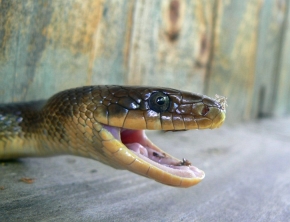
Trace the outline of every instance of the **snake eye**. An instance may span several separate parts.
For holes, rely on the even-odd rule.
[[[160,92],[156,92],[151,95],[149,99],[149,107],[154,111],[159,113],[165,111],[169,108],[169,97],[165,94]]]

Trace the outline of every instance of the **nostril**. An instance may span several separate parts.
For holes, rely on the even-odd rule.
[[[206,105],[204,105],[204,107],[201,113],[203,117],[204,116],[210,111],[210,108]]]

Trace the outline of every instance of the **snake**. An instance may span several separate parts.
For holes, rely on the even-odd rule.
[[[226,115],[226,101],[224,97],[211,98],[202,94],[187,92],[164,87],[131,86],[109,85],[95,85],[75,88],[62,91],[45,100],[0,104],[0,160],[7,160],[28,157],[44,157],[58,155],[74,155],[93,159],[117,169],[125,169],[137,174],[154,180],[160,183],[176,187],[190,187],[200,182],[205,176],[204,172],[191,164],[189,160],[174,157],[155,145],[146,135],[146,130],[181,131],[196,129],[212,129],[220,127],[224,122]]]

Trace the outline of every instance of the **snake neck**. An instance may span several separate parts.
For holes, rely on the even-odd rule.
[[[54,149],[51,149],[51,144],[46,143],[45,141],[50,141],[39,137],[51,137],[49,130],[49,124],[45,123],[42,117],[44,114],[42,108],[46,101],[34,101],[36,102],[22,103],[16,103],[10,104],[0,105],[0,159],[12,159],[21,157],[32,156],[44,156],[51,155],[56,152]]]

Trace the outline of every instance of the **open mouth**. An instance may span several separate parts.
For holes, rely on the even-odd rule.
[[[146,135],[144,130],[134,130],[126,129],[104,125],[103,127],[113,135],[115,139],[116,139],[126,146],[126,148],[138,157],[140,161],[144,161],[148,166],[148,172],[151,167],[155,167],[159,169],[167,174],[169,174],[173,177],[193,179],[198,179],[199,181],[203,179],[205,175],[203,171],[200,170],[196,167],[191,165],[189,161],[185,159],[180,160],[168,154],[159,148],[150,141]],[[132,170],[137,174],[136,169]],[[130,167],[128,164],[128,168],[130,171]],[[148,176],[146,172],[144,176]],[[159,176],[164,176],[163,174]]]

